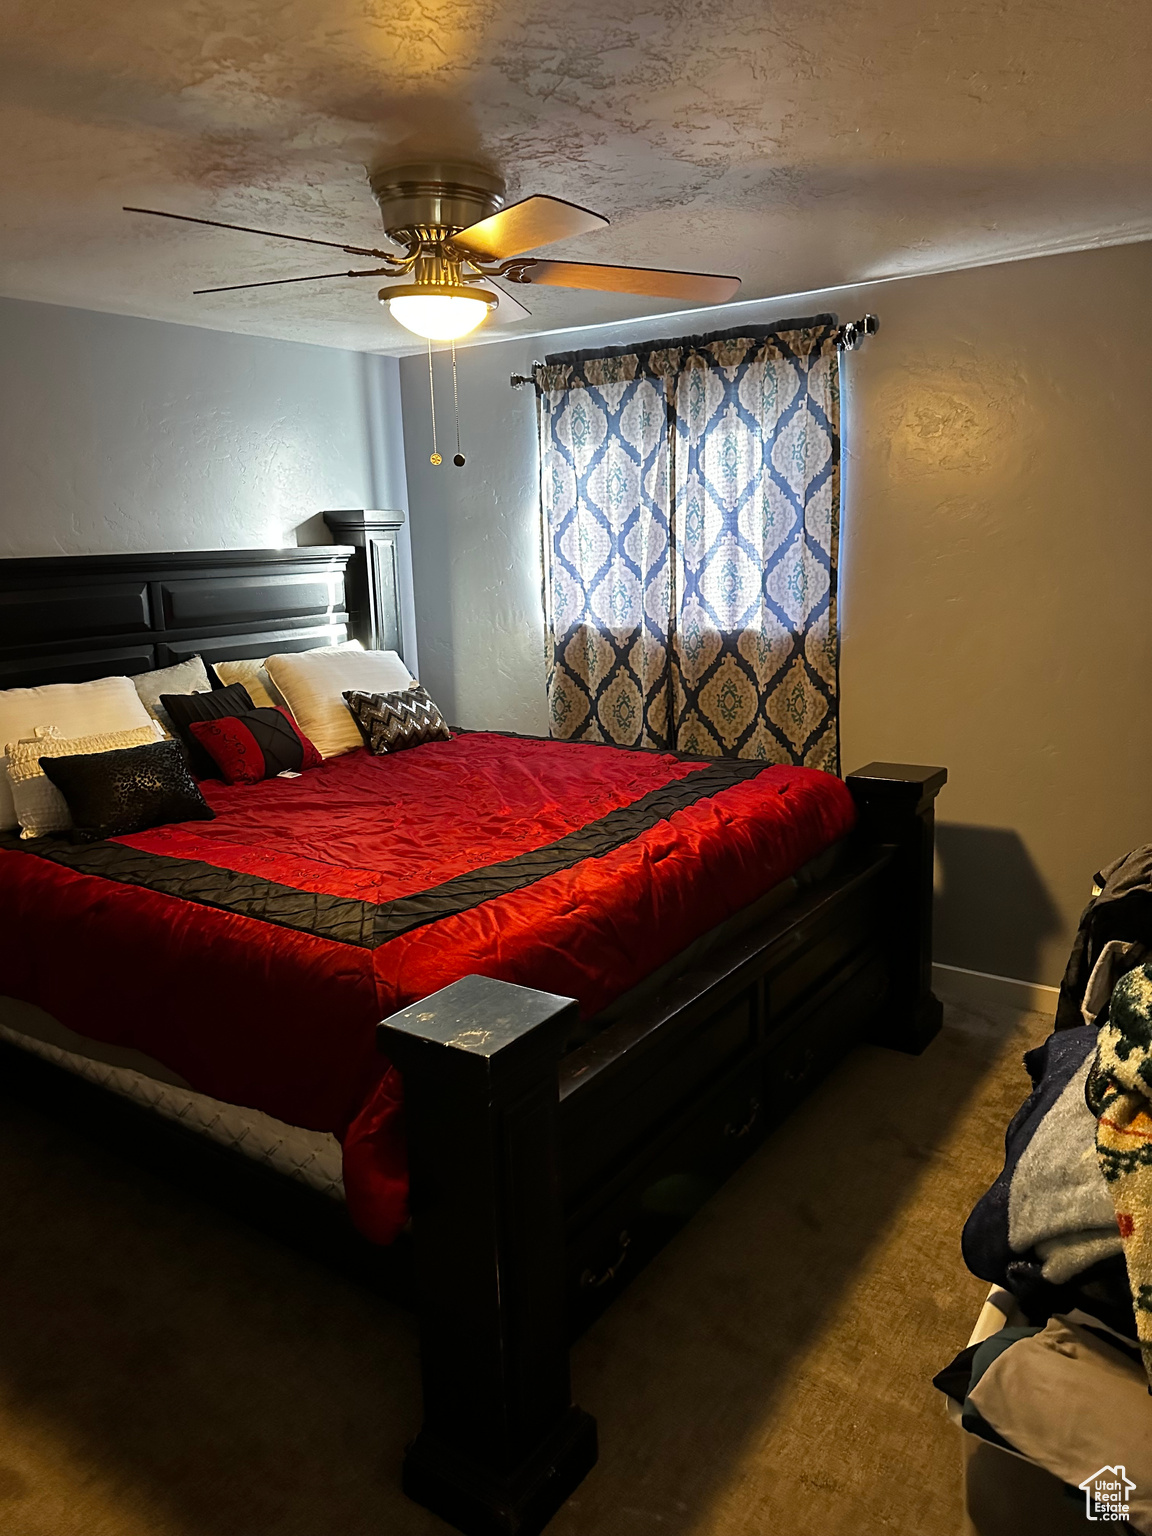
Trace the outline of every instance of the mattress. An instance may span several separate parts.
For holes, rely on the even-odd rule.
[[[198,1094],[339,1140],[348,1210],[367,1237],[389,1242],[407,1220],[401,1080],[374,1047],[377,1021],[468,974],[481,974],[576,998],[586,1021],[595,1018],[725,920],[743,911],[844,836],[855,820],[851,796],[841,781],[819,771],[740,761],[704,762],[588,744],[466,733],[382,758],[358,750],[299,777],[247,786],[203,785],[216,817],[101,843],[0,840],[0,972],[4,992],[36,1006],[86,1039],[146,1054]]]
[[[123,1097],[336,1200],[344,1200],[340,1144],[333,1135],[292,1126],[254,1109],[229,1104],[196,1092],[162,1064],[136,1051],[100,1045],[67,1029],[42,1011],[11,998],[0,997],[0,1039]]]

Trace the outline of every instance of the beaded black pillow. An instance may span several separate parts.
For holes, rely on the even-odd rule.
[[[343,692],[343,696],[371,752],[377,755],[404,750],[429,741],[451,739],[451,732],[434,702],[420,684],[415,683],[403,690],[372,694],[352,690]]]
[[[189,770],[179,743],[173,739],[125,749],[64,757],[41,757],[40,766],[64,796],[74,823],[73,839],[88,842],[123,836],[173,822],[214,819],[216,814],[207,804]]]

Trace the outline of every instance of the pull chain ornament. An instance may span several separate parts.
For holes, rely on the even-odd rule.
[[[466,461],[461,449],[460,440],[460,427],[458,393],[456,347],[454,339],[451,346],[456,442],[456,452],[453,459],[454,466],[463,467]]]
[[[431,339],[428,338],[428,360],[433,451],[430,456],[430,463],[434,466],[439,466],[442,462],[442,456],[438,451],[436,425]]]

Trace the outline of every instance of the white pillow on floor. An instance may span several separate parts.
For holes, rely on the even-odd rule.
[[[148,724],[123,731],[80,737],[62,737],[57,727],[39,727],[32,739],[9,743],[6,747],[7,773],[23,840],[68,830],[74,824],[64,795],[48,778],[40,766],[40,758],[102,753],[144,745],[162,738],[164,733],[158,721],[150,720]]]
[[[151,719],[129,677],[119,675],[82,683],[64,683],[0,691],[0,745],[32,737],[37,727],[57,726],[60,736],[77,737],[126,730],[150,724]],[[0,760],[0,829],[10,830],[18,825],[5,758]]]
[[[265,664],[271,680],[282,693],[301,731],[312,741],[324,758],[341,755],[364,745],[362,734],[341,694],[347,689],[373,693],[407,689],[414,679],[395,651],[324,650],[279,654],[268,657]]]

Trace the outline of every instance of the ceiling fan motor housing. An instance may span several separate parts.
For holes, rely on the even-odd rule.
[[[462,162],[445,161],[383,168],[370,173],[370,185],[380,208],[384,229],[393,239],[412,231],[443,239],[453,231],[464,229],[497,212],[504,206],[504,183],[499,177],[481,167]]]

